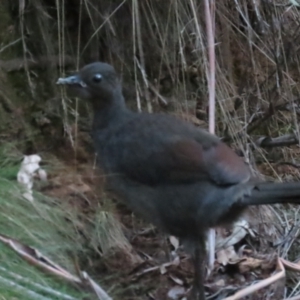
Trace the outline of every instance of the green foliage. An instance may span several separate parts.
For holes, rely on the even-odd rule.
[[[74,224],[76,221],[76,215],[74,214],[56,200],[45,196],[38,193],[34,193],[35,201],[32,203],[22,197],[22,189],[16,181],[16,176],[20,163],[21,157],[8,150],[13,148],[12,144],[5,147],[0,147],[0,228],[0,234],[19,241],[29,246],[34,247],[44,255],[48,257],[75,275],[73,264],[73,258],[81,253],[83,242]],[[22,259],[22,258],[6,245],[0,242],[0,255],[1,267],[6,270],[0,269],[0,293],[3,297],[22,299],[33,299],[22,292],[3,283],[2,278],[13,281],[34,291],[38,290],[36,287],[21,283],[11,277],[7,271],[18,274],[33,282],[48,286],[54,289],[75,296],[79,300],[83,295],[73,289],[66,283],[42,272]],[[61,299],[51,296],[50,299]]]

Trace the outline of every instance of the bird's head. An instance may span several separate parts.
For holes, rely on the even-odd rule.
[[[110,104],[109,102],[114,100],[120,95],[121,91],[121,84],[117,74],[112,66],[106,63],[99,62],[95,62],[87,65],[82,68],[79,72],[71,76],[63,78],[58,78],[57,84],[62,85],[67,85],[73,95],[83,99],[91,100],[95,104],[96,101],[99,106]]]

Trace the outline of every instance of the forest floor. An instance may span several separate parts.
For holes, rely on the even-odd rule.
[[[110,249],[97,251],[90,257],[83,259],[81,263],[86,262],[84,269],[89,271],[93,278],[97,282],[116,299],[184,299],[192,284],[193,276],[193,269],[191,259],[177,243],[176,239],[170,238],[132,214],[123,204],[114,201],[114,208],[108,211],[121,223],[123,233],[129,243],[125,248],[115,243]],[[278,270],[278,264],[277,253],[281,254],[285,247],[291,248],[296,247],[298,243],[295,236],[291,237],[290,230],[281,232],[273,212],[266,207],[256,224],[249,228],[248,232],[231,247],[218,252],[214,270],[206,280],[206,290],[213,299],[222,299],[255,282],[272,277]],[[65,201],[82,214],[90,215],[97,210],[98,205],[105,207],[106,195],[102,192],[103,180],[93,166],[92,155],[81,151],[79,160],[74,163],[74,159],[68,155],[64,157],[63,153],[67,153],[65,147],[59,156],[63,161],[59,168],[49,173],[49,179],[48,184],[40,190],[49,196]],[[281,279],[263,289],[255,292],[246,298],[234,298],[237,299],[282,299],[282,295],[286,292],[284,279]],[[289,178],[299,176],[299,171],[292,166],[264,164],[259,168],[266,176],[274,167],[279,176],[283,177],[289,174]],[[229,236],[233,232],[230,228],[223,231],[225,236]],[[287,216],[287,223],[291,225],[293,220]],[[276,246],[273,241],[275,235],[278,239]],[[282,210],[282,206],[278,206],[277,210]],[[265,229],[260,229],[262,224]],[[256,215],[258,211],[252,211]]]

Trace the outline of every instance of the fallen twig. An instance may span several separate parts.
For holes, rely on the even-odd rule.
[[[268,286],[273,283],[285,277],[285,269],[281,258],[278,258],[277,263],[277,268],[278,272],[272,276],[268,278],[245,288],[239,291],[232,296],[226,298],[223,300],[237,300],[247,296],[255,292],[256,291]]]

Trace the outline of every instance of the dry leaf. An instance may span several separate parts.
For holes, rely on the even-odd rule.
[[[231,246],[227,248],[219,251],[217,253],[217,260],[221,265],[225,266],[231,261],[235,261],[239,259],[239,258],[233,246]]]
[[[180,299],[180,297],[184,296],[186,292],[184,288],[181,286],[176,286],[169,290],[169,291],[167,295],[169,299],[176,300]]]
[[[232,233],[228,236],[224,238],[221,234],[218,234],[216,238],[216,248],[219,249],[226,248],[229,246],[235,245],[239,242],[247,235],[249,226],[248,222],[244,219],[240,219],[240,220],[234,223],[232,229]]]
[[[173,276],[174,275],[169,274],[171,275],[169,277],[177,284],[182,286],[184,283],[181,279],[178,278]]]
[[[260,259],[258,259],[251,257],[245,257],[239,264],[239,269],[242,274],[245,273],[246,273],[255,269],[260,268],[264,261]]]

